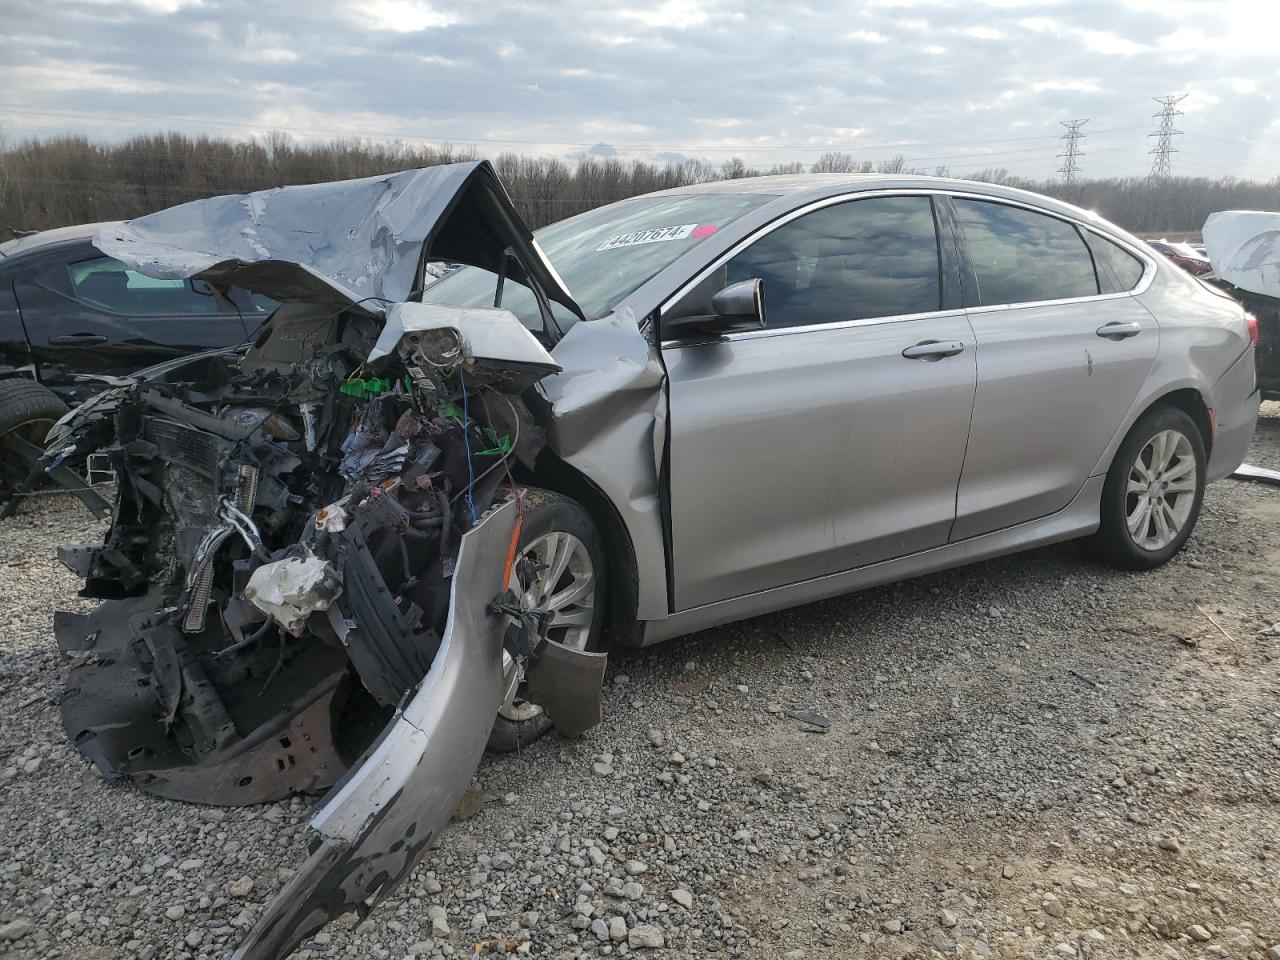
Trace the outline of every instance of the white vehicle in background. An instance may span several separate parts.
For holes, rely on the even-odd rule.
[[[1258,331],[1258,340],[1255,360],[1259,387],[1263,400],[1280,400],[1280,212],[1252,211],[1220,211],[1210,215],[1203,228],[1205,246],[1215,271],[1211,280],[1241,302],[1252,315]]]

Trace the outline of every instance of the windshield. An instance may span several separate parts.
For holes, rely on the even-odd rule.
[[[608,314],[615,305],[671,262],[742,215],[769,200],[769,196],[714,193],[637,197],[586,212],[536,231],[535,239],[589,320]],[[466,306],[493,305],[497,281],[495,273],[474,267],[464,267],[445,276],[423,292],[424,302]],[[501,305],[515,313],[531,330],[543,329],[535,297],[528,288],[515,283],[505,283]],[[563,332],[577,319],[564,307],[552,303],[553,314]]]

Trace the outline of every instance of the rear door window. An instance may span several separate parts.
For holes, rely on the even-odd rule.
[[[1145,264],[1137,257],[1113,242],[1087,230],[1084,234],[1094,258],[1102,293],[1126,292],[1134,289],[1140,281],[1145,270]]]
[[[190,280],[153,278],[127,268],[121,262],[110,257],[98,257],[73,263],[68,266],[72,289],[76,298],[90,306],[130,316],[162,316],[217,314],[221,311],[212,293],[203,283],[198,290]]]
[[[980,301],[983,305],[1010,304],[1074,298],[1097,295],[1100,291],[1089,249],[1073,224],[1045,214],[996,202],[955,198],[954,205],[977,282]]]
[[[728,283],[757,277],[763,281],[766,327],[778,328],[924,313],[939,310],[941,301],[940,262],[936,227],[930,198],[922,196],[857,199],[816,210],[773,230],[728,262]]]

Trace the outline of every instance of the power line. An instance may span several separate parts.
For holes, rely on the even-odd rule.
[[[1066,131],[1060,138],[1063,145],[1062,151],[1057,156],[1063,160],[1062,167],[1057,171],[1063,175],[1064,184],[1069,188],[1075,186],[1079,172],[1080,161],[1085,155],[1081,147],[1085,135],[1082,131],[1083,126],[1089,122],[1089,118],[1059,121]]]
[[[1151,98],[1162,106],[1161,112],[1152,116],[1160,122],[1159,129],[1147,135],[1157,138],[1156,145],[1148,153],[1154,157],[1149,178],[1153,183],[1162,183],[1168,180],[1171,175],[1171,156],[1179,151],[1173,146],[1173,137],[1183,133],[1174,126],[1176,117],[1183,115],[1176,105],[1189,95],[1185,94]]]

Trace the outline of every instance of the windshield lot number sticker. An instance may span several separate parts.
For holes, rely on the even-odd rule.
[[[697,223],[646,229],[610,237],[597,248],[597,252],[613,249],[651,243],[685,239],[691,236],[698,227]]]

